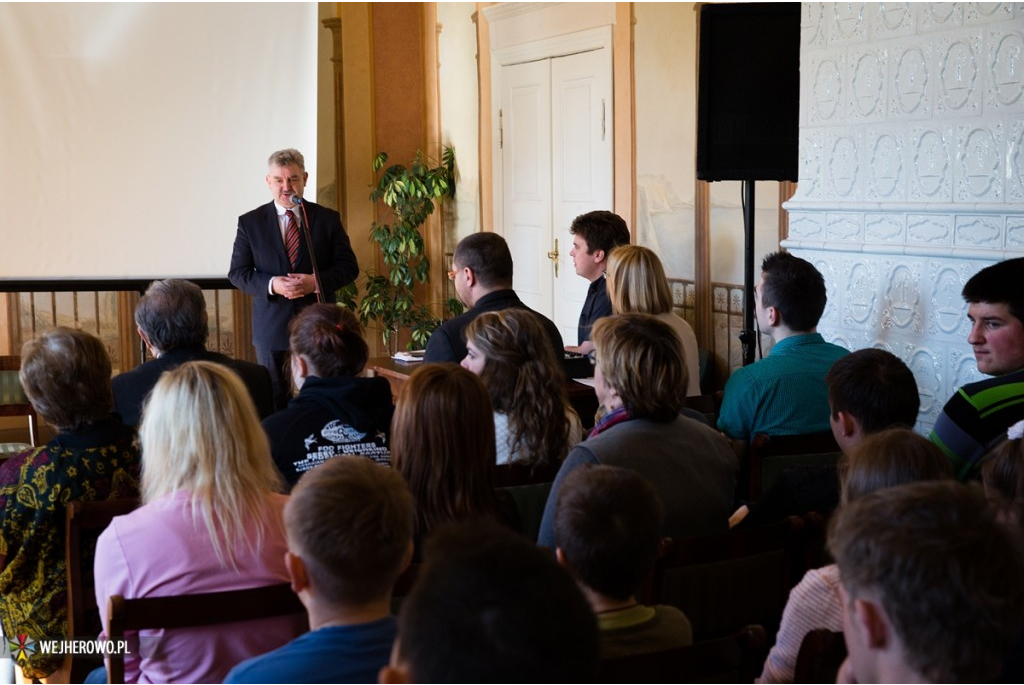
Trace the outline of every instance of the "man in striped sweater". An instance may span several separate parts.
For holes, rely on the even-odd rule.
[[[1024,418],[1024,258],[1015,258],[986,267],[970,279],[961,291],[968,304],[968,316],[971,326],[967,341],[972,346],[979,371],[993,377],[963,386],[950,398],[937,420],[930,438],[943,449],[952,462],[957,477],[961,480],[978,479],[983,458],[993,446],[1005,438],[1008,427]]]

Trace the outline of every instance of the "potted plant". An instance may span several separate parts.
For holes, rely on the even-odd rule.
[[[373,322],[380,328],[385,347],[392,355],[397,349],[400,329],[409,329],[411,333],[407,349],[423,349],[430,335],[440,323],[427,304],[415,304],[414,288],[429,281],[430,264],[425,252],[421,227],[439,204],[455,195],[455,152],[451,146],[444,146],[440,163],[435,164],[419,150],[410,166],[395,163],[387,167],[388,153],[380,152],[375,157],[372,165],[378,181],[370,194],[370,200],[384,202],[393,212],[391,224],[373,222],[370,237],[379,247],[383,261],[383,271],[367,270],[362,299],[357,302],[359,287],[354,283],[347,286],[339,293],[339,301],[355,311],[364,325]],[[445,302],[448,310],[459,314],[463,308],[456,299]]]

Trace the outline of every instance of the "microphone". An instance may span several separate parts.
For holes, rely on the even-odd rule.
[[[296,194],[292,194],[289,198],[290,202],[295,205],[299,205],[303,204],[304,200],[302,197]]]

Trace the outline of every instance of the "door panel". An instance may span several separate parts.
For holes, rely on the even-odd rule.
[[[502,68],[502,141],[504,234],[514,259],[514,288],[525,304],[547,316],[551,316],[552,269],[545,264],[551,230],[551,111],[550,59]]]

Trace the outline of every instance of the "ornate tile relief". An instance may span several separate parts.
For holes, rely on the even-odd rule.
[[[963,202],[999,202],[1003,197],[1002,156],[1003,146],[1002,142],[1003,134],[1002,124],[998,121],[970,122],[957,125],[958,148],[960,152],[955,169],[955,200]]]
[[[965,25],[970,25],[995,22],[1010,19],[1014,16],[1014,10],[1013,3],[997,3],[993,2],[983,3],[973,2],[975,3],[965,3],[964,21]]]
[[[879,214],[865,216],[865,243],[892,243],[897,244],[902,243],[904,228],[904,215],[898,214]]]
[[[1006,247],[1009,249],[1015,249],[1024,251],[1024,217],[1020,216],[1007,217],[1006,228]]]
[[[857,261],[850,267],[846,283],[842,320],[843,325],[855,328],[873,327],[868,323],[877,323],[876,308],[877,290],[876,283],[877,279],[873,265],[864,261]]]
[[[890,128],[868,129],[865,134],[867,178],[866,198],[876,200],[903,201],[906,197],[906,174],[904,170],[903,156],[906,151],[904,135],[900,129],[891,127]]]
[[[930,44],[922,42],[895,43],[889,50],[890,60],[890,76],[889,113],[890,119],[928,119],[932,112],[932,101],[929,70],[932,48]]]
[[[908,150],[908,174],[909,180],[908,199],[939,202],[952,200],[952,186],[953,132],[951,127],[941,127],[936,121],[934,125],[912,127],[910,131],[910,146]]]
[[[1024,30],[1015,31],[1001,27],[989,29],[986,36],[987,48],[985,86],[985,111],[992,112],[1007,108],[1016,111],[1024,110]]]
[[[945,336],[960,339],[966,315],[966,307],[961,295],[964,280],[958,270],[948,265],[937,262],[931,262],[928,277],[934,284],[931,290],[931,304],[932,314],[929,318],[927,332],[933,336]]]
[[[843,2],[836,2],[831,5],[830,29],[828,39],[830,46],[851,44],[861,42],[867,37],[867,22],[866,17],[867,3]]]
[[[948,245],[952,244],[953,228],[953,219],[952,215],[926,214],[910,214],[907,219],[907,244],[916,244]]]
[[[881,325],[883,329],[894,328],[919,333],[923,329],[920,292],[918,286],[920,279],[917,266],[913,261],[908,264],[900,264],[891,269],[886,280],[882,285],[885,291]]]
[[[883,47],[870,50],[851,50],[847,65],[850,82],[848,87],[847,118],[851,121],[876,122],[885,120],[886,111],[886,86],[888,67],[887,52]]]
[[[1024,117],[1012,117],[1007,130],[1007,146],[1005,156],[1007,163],[1006,183],[1007,187],[1006,197],[1010,203],[1024,203]]]
[[[823,53],[822,57],[811,62],[810,70],[813,75],[810,97],[811,103],[809,113],[809,122],[813,124],[826,122],[834,124],[841,123],[844,115],[843,110],[843,61],[841,52]]]
[[[834,240],[842,242],[855,242],[859,243],[863,242],[862,233],[862,227],[863,215],[855,213],[831,213],[827,215],[826,224],[826,237],[830,240]]]
[[[914,13],[910,2],[881,2],[879,3],[871,3],[870,7],[876,8],[874,14],[870,15],[872,38],[878,40],[911,34],[914,26]]]
[[[826,176],[828,180],[828,195],[838,198],[851,198],[860,196],[859,180],[860,164],[859,156],[860,144],[860,134],[855,131],[845,135],[833,136],[827,145],[826,152],[827,167]]]
[[[801,37],[802,51],[811,48],[821,48],[827,46],[827,23],[824,19],[825,7],[824,3],[801,3]]]
[[[936,56],[939,67],[936,82],[937,91],[935,102],[935,112],[940,115],[970,116],[980,113],[981,67],[981,40],[980,31],[968,35],[942,36],[935,42]]]
[[[954,244],[958,246],[999,249],[1003,244],[1003,217],[999,215],[957,215],[955,222],[955,233]]]
[[[789,232],[791,236],[803,238],[820,237],[824,236],[824,229],[822,222],[824,215],[810,215],[801,213],[799,214],[791,212],[790,217]]]
[[[842,271],[836,267],[840,264],[835,254],[827,254],[810,260],[822,275],[826,288],[826,305],[822,315],[822,319],[834,320],[838,324],[838,313],[839,309],[838,303],[840,290],[837,285],[842,277]]]
[[[960,27],[963,22],[963,8],[962,3],[913,3],[918,12],[918,19],[917,24],[920,33],[946,30]]]
[[[945,367],[945,355],[928,347],[919,347],[910,352],[903,358],[913,373],[918,386],[921,403],[921,413],[928,415],[937,415],[951,394],[946,392],[942,378]]]
[[[821,165],[822,151],[821,135],[820,131],[806,131],[801,134],[800,138],[799,161],[799,175],[800,181],[797,191],[802,198],[814,198],[820,196],[821,188],[822,164]],[[808,179],[805,183],[802,179]]]

